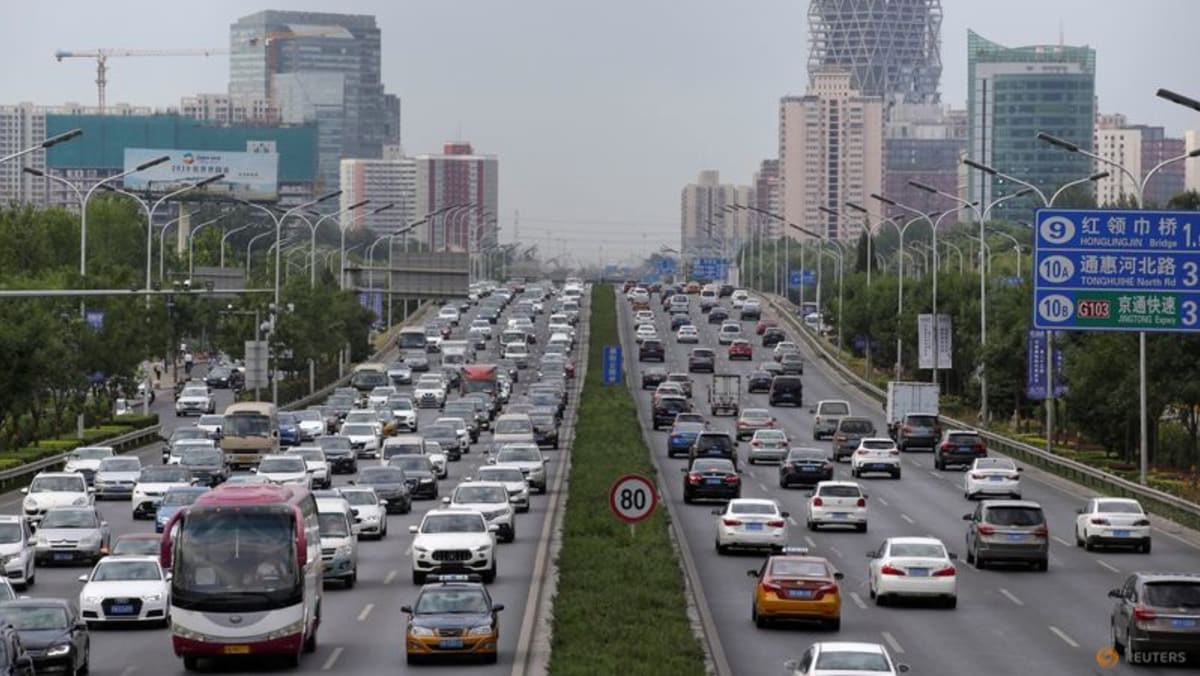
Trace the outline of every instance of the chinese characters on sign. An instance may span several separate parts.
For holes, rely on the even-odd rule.
[[[935,347],[934,330],[934,319],[932,314],[919,314],[918,319],[918,369],[935,369],[934,358]],[[937,354],[937,369],[952,369],[952,323],[949,315],[939,314],[937,320],[936,350]]]
[[[618,385],[622,380],[622,351],[620,346],[609,345],[603,347],[603,362],[602,366],[603,374],[603,385]]]
[[[1047,378],[1047,331],[1033,329],[1028,331],[1027,342],[1027,373],[1026,396],[1032,400],[1042,400],[1046,398]],[[1053,397],[1059,398],[1067,395],[1067,387],[1065,383],[1064,368],[1065,359],[1063,350],[1057,348],[1053,354],[1054,386]]]

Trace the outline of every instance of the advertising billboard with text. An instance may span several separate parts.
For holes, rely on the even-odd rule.
[[[164,155],[170,156],[170,160],[149,169],[126,176],[123,180],[125,189],[138,192],[145,191],[160,193],[168,192],[218,174],[225,174],[224,178],[197,191],[197,196],[210,195],[230,196],[255,201],[272,201],[278,199],[278,154],[273,152],[244,152],[165,149],[126,148],[124,154],[124,169],[128,171],[145,162]]]

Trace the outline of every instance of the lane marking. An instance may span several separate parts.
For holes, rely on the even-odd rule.
[[[1002,588],[999,588],[998,591],[1016,605],[1021,606],[1025,604],[1014,595],[1006,589]]]
[[[1049,626],[1050,631],[1056,635],[1062,640],[1070,646],[1074,648],[1079,648],[1079,644],[1064,632],[1058,628],[1053,626]]]
[[[1101,560],[1097,560],[1097,563],[1103,567],[1115,573],[1120,573],[1121,571],[1117,567],[1113,566],[1105,561]]]
[[[842,553],[836,548],[831,546],[830,551],[836,556],[840,558],[842,557]]]
[[[816,549],[817,545],[813,538],[809,536],[805,536],[804,539],[808,545],[810,549]]]
[[[901,513],[899,516],[905,521],[910,524],[914,524],[915,522],[912,518],[907,515],[908,514]]]
[[[944,478],[942,474],[940,472],[931,470],[928,473],[934,478],[940,480]]]
[[[769,492],[769,490],[765,483],[759,482],[759,484],[761,488],[764,492]]]
[[[137,667],[132,665],[128,666],[122,671],[120,676],[129,676],[137,671]]]
[[[887,507],[889,503],[885,499],[880,497],[881,498],[876,498],[877,502],[883,506]]]
[[[898,642],[890,633],[885,631],[880,634],[896,654],[904,654],[904,650]]]
[[[1072,543],[1060,537],[1056,536],[1052,536],[1053,540],[1065,546],[1073,546]]]
[[[865,610],[867,609],[867,606],[857,592],[850,592],[849,596],[858,608]]]
[[[398,574],[398,570],[391,570],[386,576],[383,581],[383,584],[386,585],[390,584],[395,578]]]
[[[789,516],[787,519],[788,523],[793,526],[797,526],[799,525],[797,521],[796,521],[794,517]]]
[[[374,603],[368,603],[359,614],[356,621],[364,622],[370,614],[374,607]]]
[[[330,671],[343,651],[343,647],[340,646],[335,648],[329,657],[322,666],[323,671]]]

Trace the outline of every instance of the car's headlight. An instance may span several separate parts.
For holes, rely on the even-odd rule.
[[[429,550],[427,548],[419,546],[414,546],[413,549],[414,553],[423,554],[428,553]]]
[[[353,550],[352,546],[348,545],[341,545],[336,548],[335,555],[341,557],[348,557],[353,554]]]
[[[426,477],[427,478],[422,478],[420,479],[420,483],[425,484],[433,483],[434,479]]]
[[[88,498],[85,496],[80,496],[74,500],[72,504],[75,506],[83,506],[88,504]]]
[[[89,595],[84,597],[85,603],[92,604],[100,604],[103,600],[103,596],[93,596]]]
[[[36,535],[36,545],[41,546],[48,546],[48,540],[46,536],[42,534]]]
[[[162,600],[163,596],[160,592],[157,594],[151,594],[145,595],[141,598],[147,602],[158,602]]]
[[[410,626],[409,631],[410,635],[415,636],[433,636],[434,634],[433,630],[429,628],[417,626]]]
[[[304,630],[304,620],[302,619],[274,631],[268,633],[265,637],[266,640],[272,640],[300,633]]]
[[[47,657],[56,657],[68,654],[71,650],[71,644],[59,644],[61,645],[56,645],[49,648],[46,653]]]
[[[480,626],[473,627],[467,631],[467,636],[487,636],[494,632],[491,625],[482,625]]]
[[[474,547],[473,550],[476,553],[486,553],[491,549],[491,545],[481,545],[483,546]]]
[[[24,508],[29,509],[38,509],[38,504],[36,498],[29,497],[24,500],[23,503]]]
[[[16,554],[11,554],[9,555],[0,556],[0,566],[6,565],[16,559],[20,555]]]

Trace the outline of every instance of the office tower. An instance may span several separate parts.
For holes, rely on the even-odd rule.
[[[731,256],[743,242],[748,241],[752,214],[746,210],[734,210],[724,208],[735,204],[748,206],[754,203],[752,187],[729,184],[721,184],[718,170],[705,170],[700,172],[696,182],[686,185],[681,192],[681,239],[682,251],[689,255],[701,255],[709,257]]]
[[[426,154],[416,156],[416,201],[415,218],[423,218],[426,214],[441,213],[430,218],[428,225],[413,231],[418,238],[429,243],[434,250],[475,252],[498,244],[498,160],[496,156],[476,154],[468,141],[445,142],[442,154]]]

